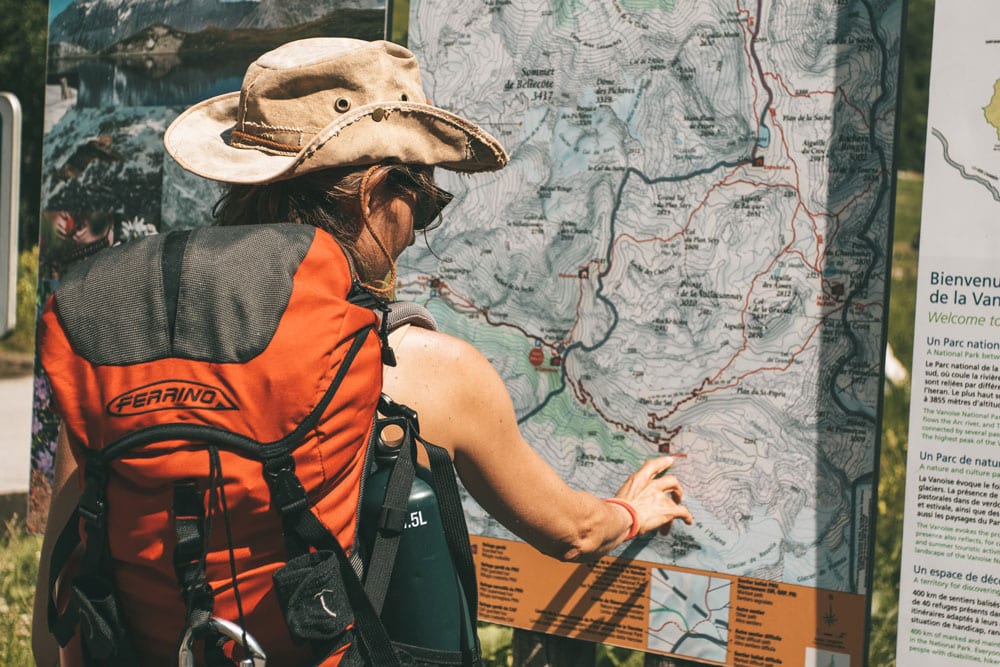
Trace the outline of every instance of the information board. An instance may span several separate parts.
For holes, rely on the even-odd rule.
[[[512,162],[499,174],[459,176],[438,172],[444,187],[457,195],[444,224],[402,256],[399,297],[427,304],[442,329],[471,341],[497,366],[509,386],[525,437],[570,485],[607,497],[645,458],[672,453],[696,524],[674,527],[668,536],[637,540],[594,566],[572,566],[537,555],[468,499],[466,507],[476,539],[482,619],[726,665],[858,665],[864,662],[880,409],[901,2],[791,0],[661,1],[412,0],[408,43],[425,67],[425,85],[432,100],[484,125],[508,147]]]
[[[913,370],[900,589],[897,664],[942,667],[1000,664],[1000,494],[1000,318],[1000,237],[997,226],[1000,198],[1000,6],[990,0],[966,0],[959,11],[947,3],[937,3],[934,27],[913,357]]]
[[[858,665],[864,662],[878,442],[901,0],[612,1],[418,0],[410,5],[409,45],[420,57],[430,99],[485,125],[511,151],[511,165],[497,174],[461,176],[438,172],[443,185],[457,195],[443,226],[403,256],[398,297],[426,303],[444,330],[472,341],[495,363],[509,385],[526,438],[571,485],[608,496],[648,456],[671,452],[696,525],[674,527],[670,535],[633,541],[611,557],[590,565],[559,564],[519,542],[471,501],[466,503],[476,551],[482,619],[718,664]],[[159,232],[205,224],[219,186],[185,173],[163,154],[161,132],[187,105],[236,88],[249,61],[284,40],[323,33],[367,36],[360,3],[311,3],[118,0],[52,1],[40,262],[40,301],[47,298],[67,264],[109,245]],[[46,379],[36,378],[30,521],[37,530],[44,522],[56,429]]]

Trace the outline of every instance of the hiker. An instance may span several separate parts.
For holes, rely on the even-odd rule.
[[[203,177],[232,184],[214,212],[221,226],[292,222],[317,228],[317,243],[328,234],[340,245],[353,278],[375,294],[391,295],[396,275],[396,260],[420,232],[433,228],[451,197],[433,183],[434,167],[469,173],[498,170],[508,162],[507,154],[495,139],[471,122],[428,103],[413,54],[396,44],[337,38],[316,38],[292,42],[263,55],[249,67],[241,92],[216,97],[191,107],[176,119],[163,137],[167,151],[183,168]],[[400,327],[386,336],[396,362],[384,365],[380,392],[417,412],[421,437],[447,450],[467,491],[508,529],[545,554],[570,562],[592,559],[641,534],[668,529],[675,518],[692,524],[678,480],[668,472],[673,459],[661,456],[644,463],[609,500],[570,488],[521,437],[511,399],[500,377],[484,356],[469,344],[442,332],[414,324]],[[80,498],[80,485],[69,482],[85,452],[63,432],[60,438],[52,505],[42,559],[43,571],[57,530]],[[54,665],[56,648],[44,626],[47,572],[41,571],[35,614],[34,651],[40,665]],[[176,635],[153,647],[150,640],[137,647],[145,664],[166,664],[174,655],[162,647],[176,645]],[[145,590],[126,587],[119,591],[128,609],[161,603],[143,598]],[[271,664],[293,664],[286,646],[265,646]],[[155,634],[140,613],[128,618],[147,638]],[[252,553],[237,554],[236,570],[254,560]],[[250,622],[256,610],[245,602],[242,611]],[[302,340],[315,335],[315,331],[302,330]]]

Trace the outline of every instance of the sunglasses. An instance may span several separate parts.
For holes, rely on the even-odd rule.
[[[441,222],[441,211],[453,200],[454,195],[438,187],[431,182],[424,182],[416,180],[408,172],[401,169],[394,169],[392,175],[399,184],[407,186],[415,196],[415,203],[413,207],[413,230],[418,231],[426,231],[436,228]]]

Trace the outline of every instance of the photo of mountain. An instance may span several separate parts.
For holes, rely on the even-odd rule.
[[[336,25],[340,28],[333,34],[373,39],[383,36],[385,0],[328,0],[321,2],[300,0],[75,0],[54,16],[50,26],[50,45],[63,52],[100,53],[155,26],[165,26],[175,32],[189,35],[212,29],[224,31],[265,31],[300,28],[314,23],[316,29]]]
[[[309,37],[339,36],[381,40],[385,33],[386,0],[88,0],[51,0],[43,151],[38,302],[43,304],[69,266],[106,248],[152,234],[211,224],[210,209],[221,193],[220,185],[183,171],[166,154],[161,139],[170,122],[188,106],[210,97],[239,90],[246,67],[262,53],[286,42]],[[58,426],[43,371],[37,371],[32,442],[31,508],[28,523],[41,526],[44,521]]]

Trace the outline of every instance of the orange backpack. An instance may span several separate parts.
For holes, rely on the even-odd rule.
[[[70,552],[81,540],[86,546],[64,612],[49,600],[50,626],[62,646],[79,633],[87,665],[194,664],[192,645],[204,645],[204,664],[262,665],[264,645],[272,665],[399,664],[383,627],[360,581],[356,542],[360,495],[379,398],[388,327],[388,304],[354,283],[343,251],[331,236],[306,225],[266,225],[177,231],[109,249],[72,267],[44,311],[39,330],[40,356],[81,473],[82,491],[76,515],[60,538],[53,557],[50,591]]]

